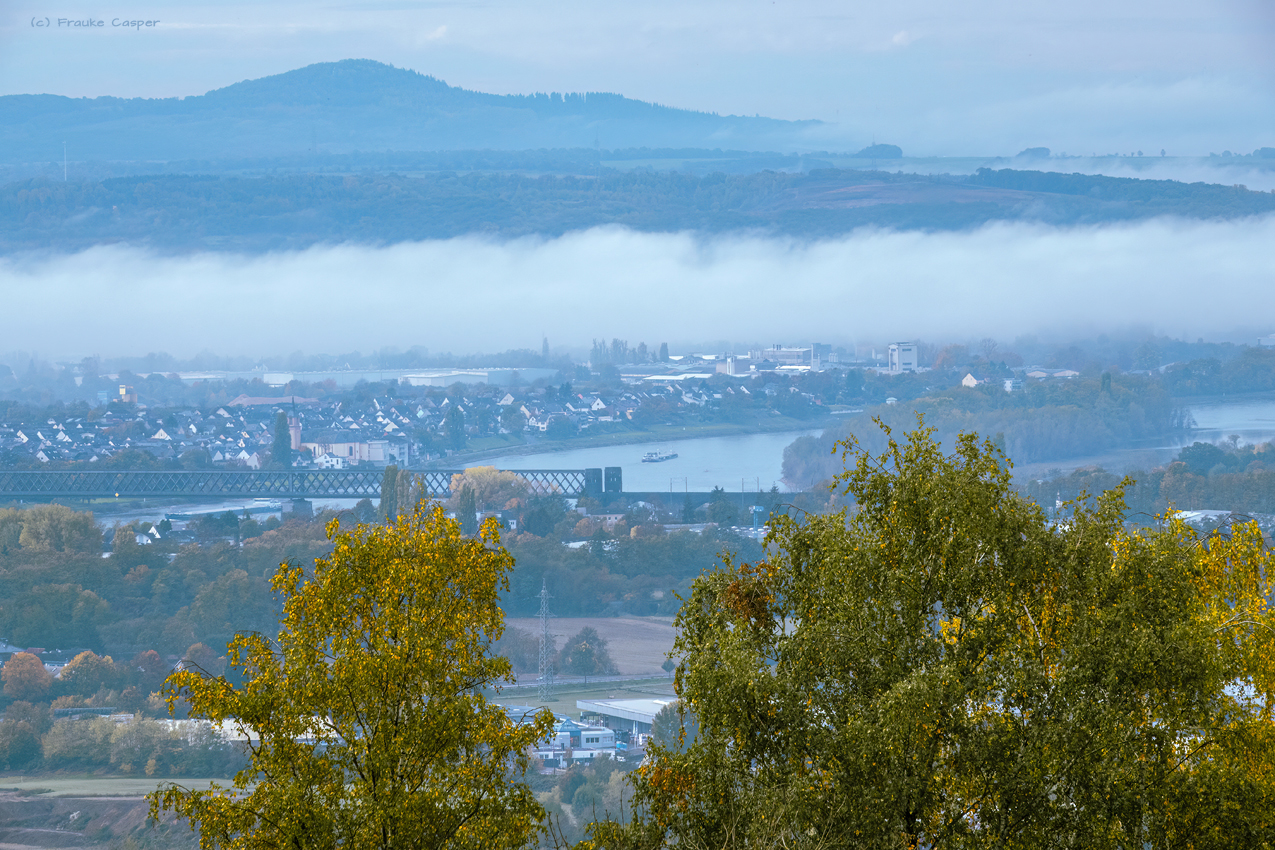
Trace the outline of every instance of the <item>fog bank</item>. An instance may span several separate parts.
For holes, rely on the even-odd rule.
[[[418,346],[461,354],[538,346],[543,333],[556,346],[586,345],[595,337],[625,337],[633,344],[710,338],[845,342],[908,338],[942,339],[1116,330],[1135,325],[1178,337],[1246,337],[1275,330],[1275,217],[1218,223],[1159,220],[1124,226],[1059,229],[1027,224],[999,224],[965,233],[863,232],[829,242],[801,243],[779,239],[653,234],[606,227],[548,240],[488,241],[473,237],[381,247],[338,246],[252,257],[210,253],[166,258],[128,247],[100,247],[69,256],[0,259],[0,285],[9,298],[0,320],[5,349],[27,349],[53,359],[166,351],[183,358],[202,350],[259,355],[291,350],[326,352]]]

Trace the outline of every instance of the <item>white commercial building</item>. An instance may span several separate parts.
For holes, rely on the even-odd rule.
[[[915,343],[906,342],[890,343],[888,350],[888,372],[896,374],[907,372],[915,372],[919,371],[918,348]]]
[[[576,705],[581,711],[583,717],[596,716],[610,728],[640,734],[650,732],[654,718],[664,707],[678,703],[675,697],[659,698],[583,700],[577,700]]]

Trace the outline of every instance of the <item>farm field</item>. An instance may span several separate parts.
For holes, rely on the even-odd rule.
[[[567,640],[586,626],[594,628],[607,643],[607,649],[621,674],[636,675],[667,676],[661,666],[672,649],[675,635],[672,618],[634,617],[566,618],[551,618],[550,629],[557,648],[561,648]],[[538,636],[540,632],[540,621],[536,618],[510,618],[506,620],[508,626],[524,629]],[[523,674],[521,681],[535,680],[535,674]]]

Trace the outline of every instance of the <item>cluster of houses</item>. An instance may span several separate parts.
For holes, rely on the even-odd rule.
[[[461,426],[468,438],[515,432],[544,433],[560,423],[573,433],[604,423],[630,420],[643,405],[656,405],[661,409],[708,406],[720,401],[725,393],[751,394],[743,385],[709,390],[703,382],[669,380],[588,394],[552,387],[501,388],[484,385],[465,386],[460,393],[437,390],[407,397],[331,401],[295,396],[253,397],[244,395],[210,410],[149,407],[130,387],[122,387],[115,404],[99,407],[82,416],[0,422],[0,453],[8,467],[56,462],[103,462],[128,449],[143,451],[162,461],[180,461],[184,467],[223,466],[259,469],[270,460],[279,411],[286,413],[293,467],[335,469],[364,465],[409,464],[440,454],[453,444],[451,430]]]
[[[214,465],[257,469],[269,460],[279,410],[288,414],[289,443],[301,465],[332,469],[366,463],[382,465],[407,459],[409,439],[405,431],[414,421],[394,406],[402,402],[374,398],[365,405],[352,405],[347,401],[325,405],[312,398],[241,396],[208,412],[196,409],[160,410],[138,403],[100,408],[85,416],[29,421],[0,422],[0,450],[11,464],[26,458],[43,463],[59,461],[103,462],[126,450],[140,450],[161,460],[177,460],[188,466]],[[411,414],[420,415],[417,407],[411,407]]]
[[[129,449],[140,450],[161,459],[176,458],[193,449],[208,450],[210,462],[226,463],[254,468],[259,467],[270,443],[269,426],[242,412],[224,407],[206,415],[194,410],[158,415],[139,405],[133,410],[100,409],[103,414],[36,421],[0,421],[0,449],[11,463],[26,458],[43,463],[61,461],[101,462]]]
[[[314,400],[243,397],[207,412],[196,409],[166,410],[149,409],[144,403],[99,408],[88,415],[38,421],[0,422],[0,449],[10,465],[18,465],[24,458],[43,463],[66,461],[94,463],[105,461],[127,450],[140,450],[160,460],[177,460],[188,466],[218,465],[258,469],[268,460],[274,438],[277,410]],[[332,450],[355,462],[387,459],[397,450],[404,455],[406,440],[400,430],[409,420],[377,408],[346,413],[339,403],[327,410],[314,408],[292,415],[293,449],[302,449],[297,440],[303,417],[314,431],[312,458]]]
[[[0,421],[0,462],[9,467],[57,462],[101,462],[129,449],[144,451],[162,461],[179,461],[184,467],[223,466],[257,469],[270,461],[279,412],[287,414],[292,466],[333,470],[362,465],[411,464],[433,458],[461,445],[457,429],[468,439],[513,433],[569,435],[606,423],[628,422],[647,411],[655,422],[689,410],[710,410],[736,400],[750,404],[779,393],[798,393],[820,404],[795,381],[722,381],[719,376],[756,378],[765,373],[790,374],[822,370],[837,361],[823,346],[788,348],[777,347],[750,352],[749,357],[687,357],[671,364],[624,367],[622,383],[588,393],[551,385],[515,387],[457,383],[448,388],[403,386],[403,396],[359,399],[353,392],[338,399],[243,395],[212,409],[154,407],[130,386],[122,385],[112,404],[99,406],[83,416],[26,421]],[[876,371],[893,374],[920,370],[915,343],[894,343],[889,348],[889,365]],[[1024,379],[1067,379],[1079,373],[1063,369],[1017,368],[1012,379],[997,379],[1009,393],[1020,389]],[[984,376],[971,372],[961,382],[970,388],[985,382]]]

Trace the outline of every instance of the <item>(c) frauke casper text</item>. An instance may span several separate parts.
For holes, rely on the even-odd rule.
[[[32,17],[30,24],[31,28],[57,29],[70,31],[77,30],[92,30],[99,29],[130,30],[139,31],[149,28],[153,29],[160,24],[160,20],[154,19],[113,18],[109,21],[92,17],[76,18],[66,18]]]

